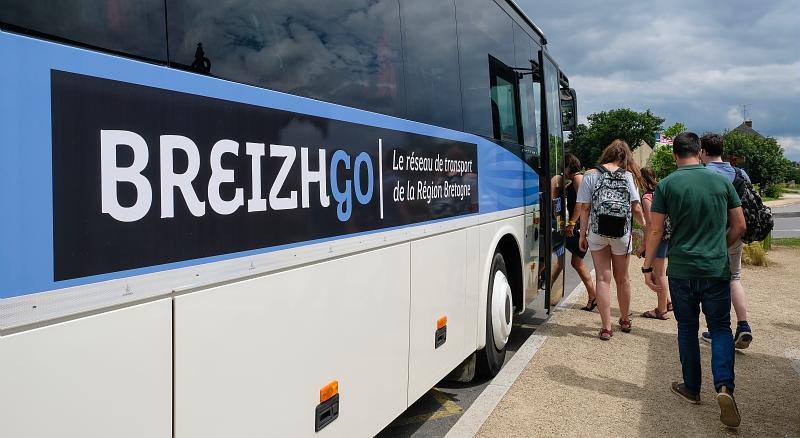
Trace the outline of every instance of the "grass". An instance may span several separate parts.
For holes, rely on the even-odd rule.
[[[769,262],[765,251],[760,242],[752,242],[754,243],[747,244],[743,247],[742,262],[744,265],[768,266]]]
[[[772,246],[790,247],[795,248],[800,248],[800,238],[794,237],[790,238],[772,238]]]

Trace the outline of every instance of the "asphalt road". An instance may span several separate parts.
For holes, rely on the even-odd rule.
[[[772,234],[774,238],[795,237],[800,237],[800,203],[786,206],[773,208],[772,211],[775,216],[774,219],[774,226]]]
[[[444,437],[463,413],[477,398],[491,380],[477,379],[469,383],[460,383],[443,380],[409,408],[393,422],[377,435],[381,438],[436,437]],[[506,363],[513,355],[546,319],[547,315],[544,309],[544,293],[540,294],[528,307],[525,313],[515,316],[514,326],[507,345]],[[574,270],[568,266],[566,278],[565,291],[569,294],[581,281]],[[586,261],[591,271],[591,257],[587,255]]]

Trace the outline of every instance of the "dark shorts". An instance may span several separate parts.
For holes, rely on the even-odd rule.
[[[579,248],[579,240],[580,232],[579,225],[575,227],[574,232],[572,237],[565,237],[566,240],[565,243],[566,248],[574,255],[582,259],[586,256],[586,251],[581,251]]]
[[[656,258],[660,259],[664,259],[667,258],[668,246],[669,241],[663,240],[662,240],[659,245],[656,252]]]

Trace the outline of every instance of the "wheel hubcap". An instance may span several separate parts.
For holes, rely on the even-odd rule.
[[[505,347],[512,328],[513,314],[513,302],[511,288],[505,275],[500,270],[495,273],[492,292],[491,309],[493,336],[495,345],[497,349],[501,349]]]

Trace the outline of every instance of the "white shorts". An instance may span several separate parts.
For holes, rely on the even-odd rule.
[[[631,234],[629,233],[620,238],[612,238],[599,235],[589,232],[587,238],[589,250],[593,251],[597,251],[601,250],[607,246],[610,246],[613,255],[626,255],[630,253],[631,249]]]

